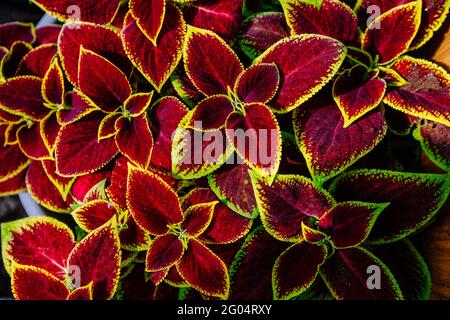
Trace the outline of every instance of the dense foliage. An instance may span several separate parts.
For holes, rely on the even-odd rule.
[[[3,260],[16,299],[428,299],[432,285],[426,263],[408,237],[427,226],[439,212],[450,194],[450,76],[444,68],[419,57],[416,50],[424,45],[443,24],[450,7],[450,0],[263,0],[31,0],[62,23],[36,28],[31,24],[13,21],[0,26],[0,196],[14,195],[25,190],[41,205],[53,213],[51,217],[28,218],[1,224]],[[435,173],[425,172],[420,165],[419,154],[436,164]],[[250,143],[241,144],[242,132]]]

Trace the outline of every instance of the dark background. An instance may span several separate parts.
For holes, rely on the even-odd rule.
[[[35,23],[39,20],[43,13],[37,6],[31,4],[29,0],[0,0],[0,23],[3,23],[13,21],[33,22]]]

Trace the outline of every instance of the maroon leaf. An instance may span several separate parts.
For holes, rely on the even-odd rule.
[[[334,205],[334,200],[327,192],[317,187],[308,179],[302,176],[284,175],[278,175],[270,187],[264,182],[253,177],[252,180],[259,209],[262,221],[267,231],[276,238],[285,241],[299,241],[302,236],[302,221],[306,221],[311,217],[320,218],[328,209]]]
[[[66,72],[67,79],[74,85],[78,85],[79,54],[81,47],[96,53],[100,55],[125,71],[129,70],[130,65],[126,57],[119,35],[114,28],[86,23],[74,22],[70,22],[63,25],[58,41],[58,48],[62,66]]]
[[[281,159],[281,132],[277,120],[268,107],[262,104],[256,103],[244,105],[242,112],[236,112],[231,113],[226,122],[226,132],[228,140],[234,149],[250,168],[265,176],[272,176],[277,173]]]
[[[328,211],[317,223],[318,226],[325,231],[334,247],[339,249],[343,249],[356,246],[362,243],[368,237],[375,222],[382,212],[389,204],[374,204],[359,202],[345,202],[337,205]]]
[[[2,255],[5,268],[11,275],[11,264],[14,262],[23,265],[27,265],[37,267],[47,271],[61,280],[65,278],[65,268],[67,258],[74,246],[74,236],[71,230],[64,224],[55,219],[48,217],[32,217],[1,224],[2,238]]]
[[[51,64],[52,60],[57,52],[57,48],[56,44],[53,43],[49,44],[45,44],[37,47],[29,51],[23,58],[20,63],[16,72],[16,75],[29,75],[44,78],[47,71]]]
[[[11,22],[0,25],[0,46],[5,47],[8,49],[12,46],[14,42],[21,41],[28,43],[34,42],[35,38],[35,33],[33,23]]]
[[[80,276],[80,285],[85,286],[92,282],[93,298],[97,300],[111,299],[115,292],[118,283],[120,272],[121,253],[119,239],[115,223],[109,222],[91,233],[74,247],[68,259],[67,266],[76,270],[75,266],[79,268]]]
[[[212,190],[231,210],[247,218],[255,218],[258,214],[258,210],[249,172],[248,166],[242,163],[240,164],[225,165],[219,170],[208,177],[209,184]]]
[[[252,60],[261,54],[274,44],[285,37],[289,37],[289,29],[286,23],[285,18],[283,13],[275,12],[262,12],[254,15],[245,20],[242,25],[238,37],[238,43],[243,50]]]
[[[151,244],[148,250],[146,260],[146,272],[155,272],[163,270],[169,268],[178,262],[181,258],[184,252],[183,245],[176,235],[171,234],[167,234],[159,237],[154,240]]]
[[[234,109],[228,97],[224,95],[213,95],[200,102],[193,110],[188,124],[186,125],[190,128],[202,131],[207,131],[220,129],[224,128],[227,119],[230,114]]]
[[[418,31],[420,24],[421,11],[422,5],[422,1],[415,1],[395,8],[389,11],[384,13],[372,21],[363,37],[363,48],[370,52],[374,55],[378,55],[380,64],[386,64],[395,59],[407,51]]]
[[[145,114],[143,115],[129,120],[125,118],[120,118],[116,124],[118,131],[115,140],[118,148],[122,154],[141,167],[146,169],[149,165],[153,146],[153,139],[147,119]]]
[[[117,210],[107,201],[103,200],[95,200],[90,202],[83,204],[71,213],[74,219],[81,228],[86,231],[90,232],[100,227],[109,221],[118,214]]]
[[[199,28],[213,31],[228,42],[233,42],[236,37],[242,18],[243,0],[200,0],[188,6],[184,9],[184,15],[188,24]]]
[[[13,114],[29,118],[33,120],[41,120],[46,116],[49,110],[43,106],[44,101],[43,101],[41,93],[42,80],[33,76],[21,76],[19,77],[12,78],[0,85],[0,105],[4,110]]]
[[[324,245],[320,246],[311,244],[306,242],[301,242],[293,245],[283,252],[276,261],[273,270],[273,281],[274,299],[289,299],[300,294],[310,287],[316,278],[318,274],[320,266],[324,263],[327,256],[327,250]],[[303,270],[300,274],[299,270]]]
[[[335,298],[341,300],[386,300],[403,299],[402,294],[394,277],[388,268],[377,258],[367,250],[360,248],[350,248],[352,249],[339,250],[321,267],[321,274],[328,287]],[[370,285],[377,285],[369,278],[373,275],[379,275],[379,287],[372,288]],[[378,270],[376,274],[372,270]]]
[[[266,232],[262,226],[260,226],[248,236],[245,242],[238,253],[237,253],[230,269],[231,286],[230,291],[230,300],[273,300],[272,279],[272,273],[274,264],[276,260],[280,255],[290,244],[276,240]],[[258,266],[257,273],[254,266]]]
[[[154,173],[131,167],[129,167],[127,190],[127,204],[129,209],[138,225],[150,233],[156,235],[162,235],[168,232],[168,226],[179,223],[183,220],[183,216],[177,194],[170,186]]]
[[[69,291],[64,282],[60,280],[45,270],[32,266],[28,266],[16,264],[13,267],[11,287],[13,292],[14,298],[18,300],[65,300],[69,293]]]
[[[158,36],[163,26],[166,8],[166,0],[131,0],[129,6],[130,4],[130,12],[135,20],[137,24],[142,31],[146,36],[149,39],[156,45]]]
[[[307,108],[296,110],[293,117],[295,134],[297,143],[306,160],[311,174],[317,182],[321,183],[337,175],[373,149],[384,137],[387,131],[387,127],[386,122],[381,112],[376,112],[362,118],[346,128],[344,128],[344,119],[335,104],[326,105],[325,101],[314,101],[315,108]]]
[[[191,239],[183,256],[177,264],[177,270],[186,282],[201,293],[217,297],[227,298],[229,293],[229,278],[226,266],[222,260],[199,241]]]
[[[235,85],[235,90],[239,98],[246,103],[252,103],[256,102],[263,103],[267,103],[274,98],[278,90],[280,81],[280,75],[277,66],[274,64],[258,64],[249,68],[240,75]]]
[[[433,63],[423,60],[405,56],[395,61],[391,68],[407,81],[405,85],[393,90],[386,95],[385,102],[394,109],[401,111],[410,115],[435,121],[450,127],[450,77],[447,71],[443,68]]]
[[[73,20],[85,21],[100,24],[105,24],[110,23],[117,11],[120,1],[121,0],[111,0],[113,1],[105,0],[96,1],[90,0],[89,1],[83,0],[31,0],[42,9],[62,21]]]
[[[128,14],[125,19],[124,27],[121,34],[123,44],[129,58],[137,68],[156,89],[159,92],[176,67],[181,58],[183,42],[185,37],[186,29],[185,22],[179,9],[172,4],[168,4],[166,9],[165,20],[163,27],[157,39],[156,45],[151,42],[141,30],[131,14]]]
[[[149,114],[151,129],[154,139],[153,155],[151,161],[151,165],[156,168],[168,172],[172,172],[172,163],[171,156],[172,140],[173,134],[181,121],[187,113],[187,108],[177,99],[173,97],[164,97],[155,104],[152,108]]]
[[[450,171],[450,128],[446,126],[437,123],[430,122],[418,128],[414,132],[414,137],[421,142],[422,148],[429,158],[438,166],[442,169],[446,171]]]
[[[382,101],[385,95],[387,86],[385,80],[376,78],[370,78],[365,81],[366,69],[357,67],[352,70],[350,74],[338,77],[334,83],[333,88],[333,97],[341,112],[344,118],[344,127],[350,126],[353,122],[377,107]]]
[[[287,0],[282,2],[283,8],[286,15],[287,22],[291,29],[291,34],[320,34],[328,36],[347,43],[351,43],[354,39],[357,32],[358,19],[350,7],[340,1],[332,0],[322,0],[319,8],[315,5],[306,1]]]
[[[371,233],[369,240],[373,242],[381,243],[397,241],[411,234],[426,224],[437,213],[448,197],[450,180],[448,175],[416,174],[377,170],[356,170],[348,173],[336,179],[330,188],[331,192],[336,195],[337,200],[350,200],[374,203],[390,203],[378,219]]]
[[[207,243],[219,243],[221,244],[234,242],[243,237],[249,230],[252,224],[252,220],[240,216],[231,210],[225,205],[219,202],[214,207],[212,218],[208,226],[201,235],[198,236],[198,239]],[[217,196],[209,189],[205,188],[197,188],[192,191],[183,199],[182,206],[184,210],[194,205],[214,202],[218,200]]]
[[[26,178],[27,192],[32,196],[34,200],[42,206],[52,211],[57,212],[67,212],[71,209],[69,208],[70,202],[69,204],[55,185],[49,178],[44,169],[40,161],[33,161],[29,167],[27,173]]]
[[[131,87],[125,75],[122,71],[106,59],[95,53],[81,47],[80,54],[78,78],[79,88],[81,92],[91,99],[102,110],[106,112],[112,112],[117,110],[127,99],[131,94]]]
[[[189,27],[184,48],[184,63],[187,74],[197,88],[206,95],[224,94],[228,94],[228,87],[233,88],[236,80],[239,75],[244,69],[237,56],[225,42],[218,36],[214,33],[210,31],[193,27]]]
[[[64,176],[74,176],[81,175],[95,171],[101,168],[114,158],[118,151],[113,139],[107,139],[98,141],[98,128],[102,118],[102,113],[98,111],[91,113],[82,119],[76,122],[63,127],[58,137],[56,149],[56,161],[58,173]]]
[[[284,113],[291,111],[309,99],[330,81],[341,65],[345,57],[346,50],[343,44],[338,41],[328,37],[320,35],[312,35],[308,34],[287,38],[280,41],[271,47],[263,54],[257,58],[256,63],[275,63],[280,71],[281,81],[280,91],[275,100],[271,105],[272,109],[277,112]],[[311,64],[316,67],[310,68]]]

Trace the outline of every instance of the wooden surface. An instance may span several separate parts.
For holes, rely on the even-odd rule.
[[[432,277],[432,299],[450,299],[450,199],[440,213],[433,225],[424,231],[419,237],[419,245],[423,254],[429,265]],[[434,43],[432,43],[421,51],[425,55],[431,51],[432,60],[441,65],[450,72],[450,37],[449,18],[446,23],[433,40]],[[430,164],[424,158],[423,165],[425,170],[431,172],[439,170],[436,167],[432,168],[432,164]]]

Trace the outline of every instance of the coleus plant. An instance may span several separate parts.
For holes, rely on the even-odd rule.
[[[9,196],[26,190],[40,205],[57,215],[1,223],[3,265],[11,278],[11,290],[16,299],[361,299],[428,299],[431,288],[430,271],[409,237],[431,224],[450,194],[450,77],[445,68],[427,60],[417,53],[443,24],[450,8],[450,1],[406,0],[399,1],[367,0],[351,1],[327,0],[203,0],[55,1],[31,0],[60,23],[35,29],[32,24],[14,22],[0,25],[0,196]],[[415,153],[437,165],[432,172],[418,165],[417,159],[400,159],[394,149],[409,139]],[[370,287],[369,270],[375,270],[378,279]],[[242,132],[250,143],[241,144]],[[380,15],[372,16],[374,5]]]

